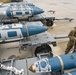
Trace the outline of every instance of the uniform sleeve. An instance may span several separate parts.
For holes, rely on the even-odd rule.
[[[68,37],[72,40],[75,40],[76,37],[74,35],[75,31],[73,30],[71,30],[69,34],[68,33]]]
[[[73,30],[72,29],[68,35],[68,38],[70,36],[74,36],[75,31]]]

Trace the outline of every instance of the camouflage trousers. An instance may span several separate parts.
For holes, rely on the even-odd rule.
[[[76,41],[69,40],[68,45],[67,43],[67,47],[65,51],[65,55],[66,54],[71,50],[71,48],[75,47],[73,48],[76,49]]]

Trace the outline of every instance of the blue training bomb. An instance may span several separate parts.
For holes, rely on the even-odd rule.
[[[47,27],[38,25],[29,25],[28,23],[24,25],[22,24],[10,24],[4,25],[0,25],[0,43],[2,43],[14,41],[20,39],[22,39],[28,36],[35,35],[43,32],[47,30]]]
[[[71,53],[73,54],[70,54],[58,56],[52,58],[46,59],[48,58],[42,59],[36,62],[32,65],[31,66],[29,69],[31,71],[36,73],[47,72],[61,71],[63,72],[65,70],[76,68],[76,53]]]
[[[1,16],[14,17],[26,17],[27,18],[35,15],[40,14],[44,12],[41,8],[37,7],[31,3],[25,2],[27,3],[23,2],[25,3],[20,2],[19,3],[15,3],[7,4],[8,5],[4,4],[5,5],[7,5],[3,8],[0,8],[1,12],[0,13]]]

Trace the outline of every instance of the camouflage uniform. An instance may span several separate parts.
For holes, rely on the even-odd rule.
[[[74,49],[76,49],[76,31],[76,27],[74,27],[75,30],[71,30],[68,36],[69,37],[69,41],[67,45],[67,47],[65,51],[65,55],[66,54],[70,51],[73,46],[74,46]]]

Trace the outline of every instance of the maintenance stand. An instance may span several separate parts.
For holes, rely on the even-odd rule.
[[[35,48],[35,52],[34,53],[36,57],[38,53],[42,53],[51,51],[52,53],[52,48],[48,45],[51,45],[56,46],[57,44],[56,45],[56,40],[54,38],[50,33],[46,31],[46,32],[35,35],[31,36],[27,36],[27,37],[19,41],[19,52],[21,52],[21,50],[26,50],[24,49],[29,47],[33,48],[31,47]],[[27,25],[44,25],[39,21],[37,22],[26,22]]]
[[[70,18],[64,18],[60,19],[56,18],[51,15],[51,12],[54,12],[52,11],[48,12],[45,12],[41,14],[35,15],[27,18],[23,17],[18,18],[20,17],[16,17],[8,18],[4,16],[2,17],[0,17],[0,23],[6,24],[10,23],[9,24],[13,23],[17,23],[23,21],[27,22],[28,21],[40,21],[45,25],[49,26],[53,26],[55,20],[67,20],[72,21],[74,19]]]

